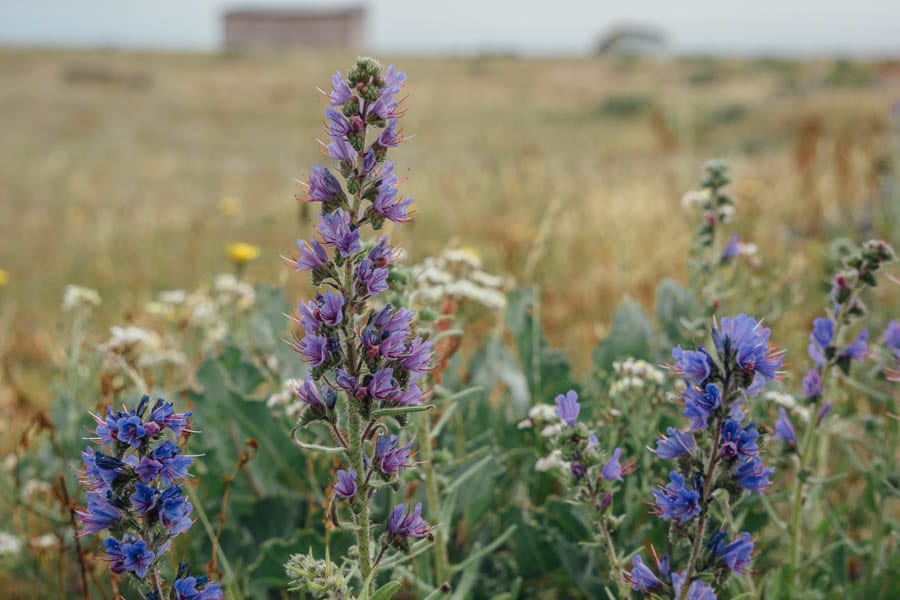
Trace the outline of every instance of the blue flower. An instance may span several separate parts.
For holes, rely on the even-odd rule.
[[[847,360],[854,359],[860,361],[865,360],[868,353],[868,347],[867,343],[868,337],[868,331],[864,328],[859,334],[856,340],[850,344],[841,352],[840,356]]]
[[[131,572],[141,580],[145,577],[150,566],[155,558],[155,554],[147,548],[147,543],[143,540],[138,540],[132,543],[123,544],[121,548],[121,552],[123,556],[122,565],[125,570]]]
[[[317,228],[323,240],[326,245],[336,247],[342,257],[346,258],[359,251],[361,247],[358,229],[351,225],[349,213],[341,209],[328,214],[320,214]]]
[[[177,579],[173,584],[173,589],[175,592],[175,600],[223,600],[224,594],[218,584],[210,583],[206,583],[205,578],[198,578],[191,576],[187,576]],[[203,588],[198,590],[198,586]]]
[[[688,454],[693,455],[696,448],[694,439],[691,432],[681,432],[669,426],[666,431],[668,435],[662,437],[656,441],[656,448],[655,452],[658,457],[662,459],[667,460],[680,457]]]
[[[724,248],[720,257],[721,262],[726,262],[740,255],[741,246],[739,234],[733,234],[729,241]]]
[[[327,207],[338,207],[342,205],[346,198],[342,187],[339,181],[329,169],[315,165],[308,180],[308,193],[310,201],[320,202]],[[338,114],[343,121],[349,128],[349,123],[336,111],[331,111]]]
[[[651,492],[655,499],[655,513],[665,520],[675,520],[681,523],[685,523],[701,512],[701,507],[699,501],[700,495],[698,491],[691,489],[685,485],[684,477],[673,470],[670,474],[670,483],[661,489],[655,489]]]
[[[333,394],[328,394],[327,390],[333,391],[330,387],[326,388],[325,393],[321,393],[308,372],[303,382],[293,387],[292,390],[298,399],[308,405],[314,407],[319,407],[331,410],[334,406],[336,398]]]
[[[159,515],[160,521],[167,530],[170,536],[174,536],[189,530],[192,524],[190,517],[193,507],[191,503],[185,499],[180,488],[174,485],[167,488],[160,496],[160,502]]]
[[[743,427],[739,421],[728,419],[723,423],[721,438],[720,452],[722,457],[726,459],[733,459],[739,457],[748,457],[758,454],[759,450],[757,444],[759,433],[754,424],[749,424]]]
[[[391,402],[400,392],[397,381],[393,376],[393,368],[385,368],[364,377],[364,386],[367,388],[369,397],[382,401]]]
[[[635,555],[632,560],[633,566],[632,570],[625,573],[626,581],[631,584],[632,590],[644,592],[657,588],[662,587],[663,583],[653,572],[650,568],[644,565],[640,556]]]
[[[573,390],[569,390],[565,395],[560,394],[556,396],[555,401],[557,407],[555,411],[558,417],[570,426],[574,426],[576,424],[580,410],[577,393]]]
[[[603,478],[609,481],[622,481],[622,477],[634,471],[634,466],[633,461],[623,467],[620,463],[620,459],[622,452],[622,448],[615,448],[611,457],[601,470],[601,474]]]
[[[687,600],[717,600],[717,596],[712,588],[705,584],[702,580],[696,579],[690,585],[686,596]],[[684,582],[685,573],[672,573],[672,582],[675,593],[674,598],[680,598],[681,589]]]
[[[770,381],[775,377],[782,364],[782,354],[772,351],[768,344],[771,331],[751,316],[740,314],[734,318],[722,317],[719,326],[713,328],[712,334],[715,347],[720,358],[726,365],[733,364],[745,378],[752,380],[758,375],[762,377],[760,381]]]
[[[413,203],[413,198],[397,199],[397,189],[393,187],[383,185],[372,204],[372,209],[375,213],[384,218],[399,224],[410,223],[413,219],[409,212],[409,206]]]
[[[672,356],[675,362],[672,366],[672,370],[695,385],[702,386],[710,376],[715,365],[707,353],[701,347],[696,351],[682,350],[680,346],[676,346],[672,351]]]
[[[357,286],[361,293],[371,296],[376,296],[387,290],[389,286],[387,280],[389,273],[388,269],[376,267],[372,261],[367,258],[360,261],[356,274]]]
[[[691,386],[686,387],[683,395],[685,408],[682,414],[689,419],[691,423],[691,430],[695,431],[708,428],[708,419],[714,411],[721,406],[721,394],[718,387],[714,384],[710,383],[705,386],[705,390],[701,391]]]
[[[330,143],[326,147],[326,151],[329,157],[344,163],[354,164],[359,155],[350,143],[344,138],[332,138]]]
[[[808,354],[817,366],[821,368],[824,364],[826,359],[826,350],[831,343],[834,333],[834,323],[831,319],[819,317],[813,320],[813,328],[809,337],[810,342],[808,348]]]
[[[816,398],[822,393],[822,384],[821,375],[817,369],[811,368],[807,373],[802,380],[802,386],[804,397],[812,399]]]
[[[154,408],[150,415],[149,419],[164,427],[168,428],[177,436],[187,429],[189,422],[189,417],[193,414],[190,412],[179,413],[175,412],[173,403],[158,399]]]
[[[344,80],[339,70],[332,77],[332,90],[329,94],[329,98],[331,106],[340,106],[346,103],[353,96],[348,85]]]
[[[145,515],[155,507],[157,498],[156,495],[157,489],[145,485],[140,482],[136,482],[135,487],[135,491],[130,497],[131,502],[141,515]]]
[[[797,441],[795,431],[784,407],[779,407],[779,417],[775,423],[774,427],[775,431],[775,436],[781,439],[790,446],[795,446]]]
[[[299,342],[298,349],[300,353],[313,368],[322,365],[330,356],[330,345],[328,339],[322,336],[316,335],[307,335]]]
[[[400,362],[403,367],[412,372],[421,374],[428,370],[431,364],[432,358],[432,350],[433,346],[432,342],[423,340],[422,338],[414,338],[406,347],[404,353],[405,355]]]
[[[882,339],[886,348],[900,361],[900,320],[890,320],[882,335]]]
[[[381,436],[377,441],[373,459],[373,463],[388,477],[402,470],[410,467],[411,449],[413,442],[412,440],[404,446],[400,446],[396,435]]]
[[[356,481],[357,474],[355,470],[351,468],[348,470],[337,470],[337,483],[333,486],[336,494],[340,497],[346,499],[351,499],[356,496],[358,489]]]
[[[422,503],[417,503],[414,508],[410,513],[405,503],[401,503],[394,506],[387,525],[387,530],[389,534],[398,538],[420,538],[426,536],[430,532],[430,528],[425,520],[421,518]]]
[[[121,442],[129,444],[132,448],[138,448],[141,444],[141,440],[146,434],[146,430],[143,425],[141,418],[137,416],[128,416],[118,419],[116,424],[118,431],[117,439]]]
[[[297,270],[304,271],[320,271],[328,267],[329,263],[329,258],[327,253],[323,246],[315,239],[310,242],[298,239],[297,244],[301,252],[300,256],[296,263]]]
[[[768,479],[774,472],[772,469],[766,468],[759,456],[752,456],[747,460],[739,464],[735,470],[733,476],[736,483],[748,491],[755,491],[760,492],[772,483]]]
[[[107,555],[110,560],[110,569],[113,573],[120,574],[126,571],[124,566],[125,556],[123,549],[123,543],[113,537],[109,537],[104,541],[104,545]]]
[[[403,140],[402,136],[397,129],[397,119],[390,119],[387,126],[377,137],[377,144],[384,148],[395,147],[400,145]]]
[[[96,533],[102,530],[107,529],[118,523],[124,515],[123,511],[112,504],[109,500],[107,494],[99,492],[87,493],[86,500],[86,510],[76,512],[83,525],[81,535]]]
[[[728,544],[724,544],[724,539],[713,549],[713,555],[731,569],[734,574],[743,574],[749,571],[747,567],[752,560],[752,554],[754,546],[753,541],[749,533],[743,531],[740,536]]]

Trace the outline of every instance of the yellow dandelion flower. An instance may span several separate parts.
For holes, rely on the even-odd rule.
[[[257,246],[250,244],[241,242],[237,242],[227,245],[226,250],[228,258],[237,265],[244,265],[258,258],[261,253],[261,249]]]
[[[4,286],[8,281],[9,279],[9,275],[8,271],[4,270],[5,269],[0,268],[0,287]]]
[[[240,201],[234,197],[229,196],[222,198],[218,206],[219,213],[225,216],[233,216],[240,212]]]

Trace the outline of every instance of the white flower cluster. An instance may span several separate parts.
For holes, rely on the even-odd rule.
[[[62,310],[65,312],[72,312],[83,308],[87,309],[91,309],[98,306],[102,303],[102,299],[97,291],[86,287],[70,284],[64,288],[62,303]]]
[[[467,299],[491,309],[500,309],[505,306],[506,298],[502,290],[504,282],[502,278],[483,271],[481,261],[475,253],[464,249],[448,249],[436,257],[429,257],[412,268],[411,300],[419,305],[434,305],[440,303],[445,297],[450,296]]]
[[[562,421],[556,413],[556,407],[548,404],[536,404],[530,408],[527,418],[517,424],[518,429],[540,429],[542,437],[548,438],[553,437],[561,431],[563,426]]]
[[[179,351],[165,346],[160,336],[154,331],[130,324],[129,326],[111,326],[110,331],[110,338],[98,346],[99,350],[109,357],[117,356],[140,368],[150,368],[159,366],[170,365],[183,366],[187,361],[185,355]]]
[[[22,539],[12,534],[0,531],[0,556],[11,555],[16,555],[20,554],[23,546],[23,542]]]
[[[665,372],[643,360],[629,357],[625,360],[613,362],[613,367],[616,377],[615,381],[610,385],[610,395],[616,396],[628,390],[648,386],[661,386],[665,383],[666,377]]]
[[[548,456],[538,459],[535,464],[535,470],[541,472],[556,471],[558,470],[571,471],[571,463],[564,460],[561,451],[557,449],[552,451]]]

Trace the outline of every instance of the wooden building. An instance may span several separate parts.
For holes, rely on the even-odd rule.
[[[226,50],[254,50],[281,49],[297,47],[328,48],[356,48],[364,46],[366,10],[362,7],[333,9],[275,8],[251,8],[228,10],[224,16],[224,42]]]

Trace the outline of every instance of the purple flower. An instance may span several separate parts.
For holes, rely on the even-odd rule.
[[[326,168],[319,166],[314,166],[308,181],[308,192],[310,201],[319,202],[329,205],[335,205],[340,206],[346,198],[340,183],[336,177]]]
[[[159,399],[150,415],[150,420],[170,429],[177,436],[187,429],[192,412],[179,413],[175,412],[173,403],[164,401]]]
[[[384,120],[388,120],[397,116],[396,111],[399,103],[394,96],[400,89],[388,86],[383,89],[380,97],[376,100],[374,104],[370,104],[367,109],[367,114],[373,114],[378,118]]]
[[[705,386],[705,391],[701,391],[691,386],[686,387],[683,395],[685,408],[682,414],[689,419],[691,423],[691,431],[708,428],[708,419],[713,412],[721,406],[721,395],[719,389],[715,384],[710,383]]]
[[[218,584],[208,583],[205,584],[205,578],[198,579],[192,576],[182,576],[173,583],[173,589],[175,592],[175,600],[223,600],[224,594]],[[198,586],[205,586],[199,591]]]
[[[317,367],[323,364],[330,356],[330,350],[328,340],[324,337],[316,335],[306,335],[300,342],[298,348],[300,353],[309,363],[313,367]]]
[[[848,360],[854,359],[860,361],[864,361],[868,353],[868,347],[867,343],[868,337],[868,331],[864,329],[860,331],[860,332],[856,340],[847,346],[841,353],[841,358]]]
[[[620,463],[620,459],[622,452],[622,448],[615,448],[611,457],[601,470],[601,474],[603,478],[609,481],[622,481],[622,477],[634,471],[634,464],[627,464],[623,467]]]
[[[381,236],[375,246],[370,250],[367,256],[372,265],[377,268],[383,268],[388,266],[394,261],[395,255],[394,250],[389,246],[387,237]]]
[[[306,378],[299,384],[293,387],[292,390],[299,400],[310,406],[331,409],[334,405],[335,398],[331,397],[327,394],[320,394],[319,390],[309,374],[307,374]],[[325,400],[329,400],[331,405],[326,404]]]
[[[811,368],[802,380],[802,385],[803,393],[806,398],[816,398],[822,393],[822,384],[821,375],[816,368]]]
[[[420,338],[415,338],[410,342],[405,351],[405,355],[400,362],[403,367],[412,372],[419,374],[424,373],[431,366],[433,344]]]
[[[686,596],[687,600],[717,600],[717,597],[713,589],[705,584],[702,580],[696,579],[690,585]],[[681,589],[684,582],[684,573],[672,573],[672,581],[675,593],[674,598],[680,598]]]
[[[397,128],[398,119],[391,119],[388,123],[387,127],[378,135],[377,140],[378,145],[385,148],[398,146],[402,143],[403,139]]]
[[[632,560],[633,567],[631,571],[625,573],[626,582],[630,584],[633,590],[642,592],[651,590],[655,588],[662,587],[663,583],[653,572],[650,568],[644,565],[640,556],[635,555]]]
[[[662,436],[656,443],[656,448],[655,453],[660,459],[668,460],[690,454],[693,455],[696,448],[694,439],[691,432],[681,432],[669,426],[666,431],[668,436]]]
[[[140,514],[145,515],[156,506],[156,489],[145,485],[140,482],[136,482],[135,487],[135,491],[130,497],[133,506],[137,509]]]
[[[113,537],[109,537],[104,541],[104,545],[107,555],[110,560],[110,569],[113,573],[120,574],[125,572],[124,562],[125,556],[123,549],[123,543]]]
[[[317,299],[319,311],[317,315],[323,324],[333,327],[337,326],[341,323],[343,315],[344,299],[341,294],[337,294],[331,291],[327,291],[324,295],[320,295]]]
[[[350,214],[341,209],[328,214],[320,214],[318,229],[326,245],[337,247],[342,257],[346,258],[360,250],[359,231],[350,224]]]
[[[834,322],[830,319],[820,317],[813,320],[813,328],[809,337],[810,342],[808,348],[808,354],[817,366],[821,368],[824,364],[826,359],[825,352],[833,339],[834,331]]]
[[[144,578],[155,557],[154,553],[149,550],[144,540],[138,540],[132,543],[121,545],[121,553],[123,557],[122,566],[125,570],[131,572],[140,579]]]
[[[332,77],[332,90],[329,96],[331,106],[340,106],[347,102],[352,96],[351,90],[348,85],[344,80],[339,70]]]
[[[672,352],[672,356],[675,362],[672,366],[672,370],[695,385],[702,386],[712,373],[713,362],[706,352],[701,347],[696,351],[682,350],[680,346],[676,346]]]
[[[372,210],[382,217],[398,224],[410,223],[413,219],[408,210],[413,201],[412,197],[403,200],[397,199],[397,189],[392,187],[382,186],[372,205]]]
[[[170,536],[178,535],[190,529],[192,523],[190,516],[193,508],[192,504],[185,499],[180,488],[176,485],[172,485],[160,494],[160,502],[159,517],[162,524],[167,530]]]
[[[404,446],[399,446],[397,435],[381,436],[377,441],[374,456],[374,464],[378,466],[385,475],[390,476],[402,470],[410,467],[413,463],[408,462],[411,457],[412,440]]]
[[[775,432],[775,437],[782,439],[786,443],[790,446],[796,446],[796,436],[794,428],[790,420],[784,407],[779,407],[779,417],[776,421],[774,426]]]
[[[118,437],[118,427],[117,423],[119,418],[124,415],[114,413],[111,406],[107,406],[106,415],[105,419],[95,414],[91,413],[97,424],[95,431],[97,437],[104,445],[110,443]]]
[[[399,394],[399,388],[397,382],[393,377],[393,368],[384,368],[373,374],[366,375],[364,379],[364,384],[368,391],[369,396],[378,400],[390,402]]]
[[[886,348],[900,361],[900,320],[895,319],[889,322],[882,335],[882,339]]]
[[[685,485],[684,477],[673,470],[670,474],[670,482],[664,488],[651,490],[655,499],[653,512],[665,520],[675,520],[681,523],[685,523],[701,512],[699,500],[700,495],[698,491],[691,489]]]
[[[823,418],[829,414],[833,407],[833,402],[825,402],[818,412],[817,417],[817,424],[820,423]]]
[[[408,508],[405,503],[401,503],[394,506],[387,525],[387,530],[389,534],[398,538],[420,538],[428,535],[430,528],[425,520],[421,518],[422,503],[417,503],[412,512],[408,512]]]
[[[565,422],[570,426],[575,426],[580,410],[577,393],[573,390],[569,390],[565,395],[560,394],[554,399],[557,406],[555,412],[559,418]]]
[[[353,468],[346,470],[337,470],[337,482],[333,487],[336,494],[340,497],[346,499],[353,499],[357,493],[358,489],[356,480],[357,474]]]
[[[112,505],[108,499],[107,494],[99,492],[87,493],[86,500],[87,505],[85,510],[76,512],[83,525],[80,535],[96,533],[102,530],[107,529],[119,522],[123,515],[123,511]]]
[[[420,406],[422,403],[423,393],[417,383],[419,375],[414,372],[411,377],[406,390],[402,392],[392,400],[392,404],[399,406]]]
[[[402,85],[406,79],[406,75],[404,72],[396,70],[395,65],[390,65],[386,68],[383,79],[385,87],[394,89],[394,93],[399,92]]]
[[[759,450],[757,444],[759,433],[754,424],[749,424],[743,427],[739,421],[728,419],[724,423],[722,429],[720,450],[721,456],[727,460],[740,457],[744,458],[758,454]]]
[[[310,243],[303,240],[298,240],[297,244],[300,249],[301,254],[296,263],[296,269],[300,271],[313,271],[325,269],[329,264],[329,258],[327,252],[317,240],[312,240]]]
[[[383,268],[376,268],[372,262],[367,258],[360,261],[356,275],[357,281],[362,292],[372,296],[376,296],[388,289],[387,277],[389,273],[387,269]]]
[[[757,374],[766,380],[772,380],[782,365],[782,354],[772,351],[768,344],[771,331],[751,316],[740,314],[733,318],[723,317],[718,327],[714,327],[712,332],[713,340],[718,354],[724,364],[733,363],[744,376],[752,380]]]
[[[318,309],[318,305],[312,300],[305,302],[301,302],[297,309],[297,313],[300,319],[294,319],[294,321],[299,323],[307,334],[318,334],[320,330],[320,323],[317,317]]]
[[[330,108],[325,111],[326,118],[328,121],[328,126],[329,136],[333,138],[339,138],[346,137],[352,132],[353,128],[349,120],[340,111]]]
[[[87,447],[82,453],[82,459],[85,465],[83,482],[90,491],[100,491],[105,492],[109,490],[111,485],[119,475],[121,466],[121,462],[117,465],[108,463],[100,457],[106,456],[99,452],[95,452],[92,447]],[[101,458],[100,466],[97,463],[97,458]]]
[[[749,491],[755,491],[760,492],[772,483],[768,479],[774,472],[773,470],[766,468],[759,456],[753,456],[738,465],[733,474],[733,478],[738,485]]]
[[[738,538],[727,544],[722,541],[713,551],[713,555],[719,560],[729,567],[734,574],[743,574],[748,572],[747,567],[752,559],[752,554],[754,546],[753,541],[749,533],[743,531]]]
[[[332,141],[326,147],[326,151],[328,156],[343,163],[353,164],[358,156],[357,152],[350,143],[350,142],[343,138],[332,138]]]
[[[733,234],[729,241],[723,249],[720,259],[722,262],[726,262],[740,255],[741,246],[739,234]]]
[[[129,444],[132,448],[138,448],[141,444],[141,440],[146,434],[146,430],[143,425],[140,417],[136,416],[129,416],[118,419],[116,424],[118,431],[117,441]]]

